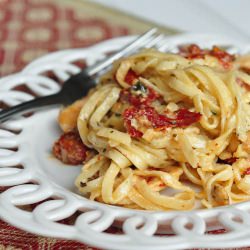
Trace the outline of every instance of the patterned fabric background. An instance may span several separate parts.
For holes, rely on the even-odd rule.
[[[51,51],[75,47],[84,47],[112,37],[121,36],[134,33],[140,33],[149,28],[153,24],[146,23],[118,13],[83,0],[75,0],[71,1],[57,0],[0,0],[0,75],[5,75],[21,69],[25,65],[33,59]],[[165,29],[165,32],[172,33],[172,31]]]

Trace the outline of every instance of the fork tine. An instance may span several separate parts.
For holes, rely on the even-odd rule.
[[[157,47],[157,44],[161,42],[165,37],[165,35],[161,34],[153,38],[149,41],[148,42],[145,46],[145,48],[148,48]]]
[[[162,52],[164,52],[168,49],[170,48],[169,45],[170,44],[165,42],[167,41],[163,40],[159,45],[158,43],[157,49]]]
[[[131,55],[132,53],[136,52],[141,49],[145,48],[148,49],[153,47],[157,48],[158,44],[163,42],[165,39],[165,35],[161,34],[157,36],[153,36],[149,38],[143,42],[142,43],[140,47],[140,48],[137,49],[129,52],[128,54],[127,52],[127,55]]]
[[[151,29],[140,36],[133,41],[129,44],[124,47],[119,51],[117,53],[113,54],[107,58],[106,58],[100,62],[94,65],[89,67],[86,69],[86,73],[91,76],[97,73],[108,66],[112,64],[114,60],[116,60],[127,54],[129,52],[133,50],[138,49],[138,47],[141,47],[141,44],[146,40],[156,33],[157,29],[158,28],[153,28]]]

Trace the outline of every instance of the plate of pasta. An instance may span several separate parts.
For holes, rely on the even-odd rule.
[[[250,202],[250,46],[221,36],[185,34],[166,38],[166,46],[160,51],[153,49],[145,49],[116,61],[109,71],[99,76],[97,86],[79,100],[67,107],[55,107],[27,116],[11,120],[0,125],[0,186],[11,187],[0,194],[0,217],[12,224],[38,234],[79,240],[98,247],[113,249],[162,249],[167,243],[170,248],[244,246],[249,244]],[[11,106],[34,97],[54,93],[60,88],[60,83],[79,71],[82,64],[91,64],[112,50],[117,50],[133,38],[125,37],[106,41],[86,49],[75,49],[56,52],[35,60],[20,72],[0,79],[0,103]],[[112,234],[107,231],[112,225],[121,227],[121,234]],[[222,235],[210,235],[205,232],[216,228],[225,230]],[[74,222],[67,226],[60,221],[74,216]],[[158,236],[162,232],[174,234],[170,237]]]

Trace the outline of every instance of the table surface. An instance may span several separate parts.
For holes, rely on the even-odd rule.
[[[95,0],[95,1],[111,7],[125,11],[129,13],[155,22],[164,25],[185,31],[194,32],[217,33],[235,37],[235,38],[245,40],[250,40],[250,27],[249,29],[250,19],[249,11],[250,9],[250,0],[215,0],[217,1],[205,0],[158,0]]]

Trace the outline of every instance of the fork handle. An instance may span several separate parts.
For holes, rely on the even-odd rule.
[[[15,114],[20,114],[30,112],[38,108],[41,108],[45,106],[52,105],[57,105],[63,102],[62,97],[63,96],[58,93],[51,95],[37,98],[27,102],[22,103],[18,105],[5,109],[0,112],[0,122],[2,122],[6,120]]]

